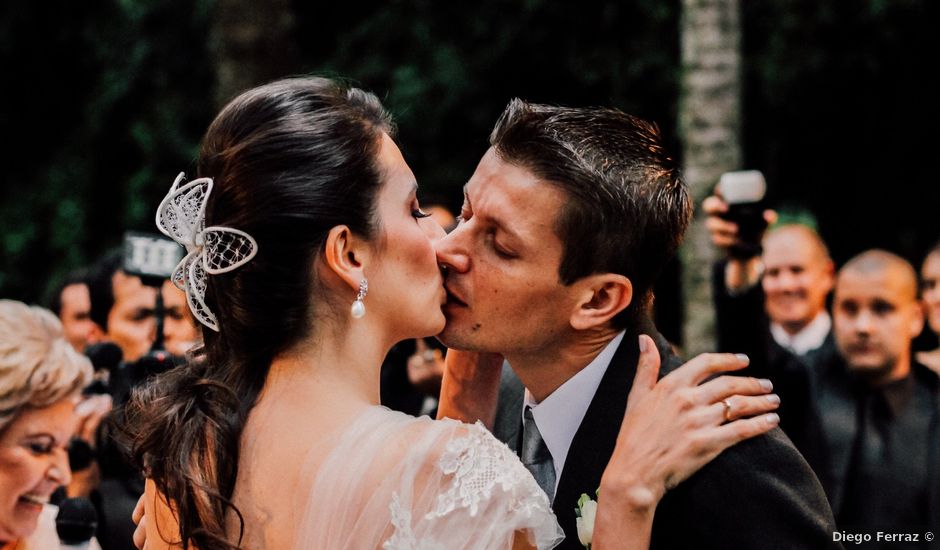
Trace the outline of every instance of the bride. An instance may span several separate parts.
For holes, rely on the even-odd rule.
[[[179,178],[159,208],[158,226],[190,250],[173,279],[185,289],[194,314],[204,326],[204,345],[185,366],[163,375],[134,396],[127,410],[135,455],[149,478],[138,534],[146,534],[146,548],[310,548],[467,549],[552,548],[562,536],[547,498],[515,455],[480,425],[414,418],[379,407],[379,369],[386,352],[399,340],[438,334],[444,326],[442,281],[433,246],[444,233],[419,207],[414,177],[393,140],[393,124],[374,95],[324,78],[282,80],[243,93],[222,110],[206,132],[198,163],[199,179],[186,183]],[[601,486],[593,547],[647,548],[653,508],[668,484],[686,478],[730,445],[773,428],[765,419],[702,421],[704,407],[675,407],[675,392],[696,390],[714,361],[694,360],[657,384],[658,356],[652,343],[641,359],[620,439],[642,441],[642,445],[618,445]],[[732,393],[727,380],[718,378],[707,383],[725,398]],[[675,443],[682,438],[705,442],[693,452]],[[759,414],[774,406],[754,405]],[[741,367],[735,360],[721,370]]]

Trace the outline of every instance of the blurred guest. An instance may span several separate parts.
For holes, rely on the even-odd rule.
[[[853,258],[839,273],[833,310],[839,357],[825,366],[828,370],[820,386],[821,424],[829,453],[824,479],[841,525],[937,525],[940,520],[940,475],[936,461],[940,436],[937,375],[911,361],[911,341],[922,331],[924,318],[917,296],[917,280],[915,270],[903,259],[883,251],[870,251]],[[842,362],[848,370],[839,369]]]
[[[79,352],[83,352],[88,345],[99,342],[103,337],[103,329],[92,320],[90,315],[91,303],[86,273],[80,271],[76,271],[69,274],[63,282],[56,287],[49,302],[50,310],[60,319],[66,340]]]
[[[8,300],[0,300],[0,547],[7,549],[58,549],[60,545],[55,526],[56,508],[48,502],[57,488],[69,484],[71,477],[67,448],[81,421],[75,407],[80,401],[80,390],[91,380],[92,368],[88,359],[76,352],[64,338],[61,324],[50,311]],[[94,542],[89,548],[98,548]]]
[[[174,364],[173,356],[180,357],[193,346],[199,336],[188,308],[185,295],[168,280],[163,281],[161,289],[165,311],[163,338],[164,352],[152,349],[157,338],[155,313],[157,288],[145,284],[140,277],[126,273],[122,268],[123,256],[114,251],[99,262],[90,281],[91,317],[104,328],[106,339],[119,347],[123,359],[109,380],[109,388],[116,405],[123,405],[132,387],[151,374],[161,372]],[[98,435],[96,457],[101,473],[101,480],[90,496],[99,514],[99,541],[104,550],[132,548],[134,527],[131,517],[136,502],[144,487],[140,472],[127,461],[123,450],[113,439],[112,428],[107,425]]]
[[[774,227],[763,238],[763,251],[761,255],[750,259],[733,258],[728,252],[739,241],[737,225],[721,217],[729,208],[719,196],[711,196],[702,205],[709,216],[707,223],[713,243],[728,255],[716,268],[714,284],[718,316],[730,311],[730,317],[719,323],[719,347],[724,349],[723,342],[727,340],[729,332],[741,330],[732,311],[736,307],[751,307],[748,301],[762,302],[768,320],[760,327],[767,332],[764,337],[772,348],[779,347],[801,356],[834,344],[831,334],[832,319],[826,309],[826,300],[833,286],[835,268],[825,244],[819,235],[808,226],[799,224],[785,224]],[[768,219],[773,219],[775,214],[767,212]]]
[[[782,400],[790,403],[790,410],[808,410],[801,426],[790,425],[791,435],[823,483],[839,525],[895,527],[937,525],[940,521],[940,472],[935,465],[940,447],[940,382],[936,374],[912,360],[911,341],[923,330],[924,314],[917,299],[917,276],[906,260],[888,252],[873,249],[851,259],[838,274],[833,303],[833,320],[836,351],[800,359],[791,354],[789,361],[778,361],[769,374]],[[751,353],[752,364],[767,360],[753,343],[742,342],[738,351]]]
[[[940,243],[937,243],[926,256],[921,269],[922,300],[929,326],[936,336],[940,336]],[[940,373],[940,347],[929,351],[919,351],[916,356],[917,361],[923,364],[935,372]]]
[[[761,284],[765,294],[765,308],[769,317],[771,334],[776,343],[798,355],[804,355],[831,342],[831,318],[826,309],[826,297],[833,288],[834,265],[822,240],[816,232],[804,225],[784,225],[775,228],[767,234],[763,242],[764,251],[761,257],[764,269]]]
[[[434,338],[422,338],[403,341],[393,346],[382,365],[380,391],[381,402],[384,406],[415,416],[425,415],[434,418],[436,415],[444,367],[444,346]]]
[[[802,380],[787,378],[780,379],[774,375],[794,358],[812,362],[815,355],[832,355],[835,350],[831,318],[826,308],[827,297],[832,289],[835,269],[824,242],[814,230],[804,225],[790,223],[772,227],[762,238],[762,254],[749,259],[734,257],[730,252],[740,241],[737,224],[722,218],[729,206],[718,195],[707,198],[702,208],[708,214],[707,225],[713,242],[727,257],[715,265],[713,276],[713,295],[716,311],[718,345],[720,351],[757,353],[764,360],[752,361],[747,374],[772,379],[778,394],[790,396],[783,400],[780,407],[781,427],[805,454],[808,443],[798,439],[806,435],[803,428],[813,417],[811,411],[798,405],[809,400],[808,387]],[[776,220],[776,212],[769,211],[764,214],[768,223]]]
[[[125,364],[138,360],[149,352],[156,338],[155,308],[156,300],[156,288],[144,284],[140,277],[126,273],[122,268],[122,256],[118,253],[111,253],[100,262],[90,283],[91,318],[104,329],[106,338],[120,347]],[[164,347],[172,355],[181,356],[194,345],[198,337],[194,322],[188,310],[185,294],[174,286],[169,280],[164,280],[161,289],[166,316],[164,322]]]

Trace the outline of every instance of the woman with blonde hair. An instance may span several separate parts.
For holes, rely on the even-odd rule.
[[[57,488],[68,484],[71,478],[67,448],[80,423],[75,410],[80,398],[81,389],[90,382],[93,369],[89,360],[75,351],[64,338],[61,324],[52,313],[44,309],[9,300],[0,300],[0,546],[4,549],[59,549],[59,539],[55,530],[56,507],[49,504],[50,497]]]

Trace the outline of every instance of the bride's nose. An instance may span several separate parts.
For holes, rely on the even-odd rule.
[[[433,217],[423,218],[422,227],[426,236],[432,243],[436,243],[442,239],[447,233]]]

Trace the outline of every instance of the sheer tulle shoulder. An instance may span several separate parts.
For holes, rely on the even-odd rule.
[[[419,419],[378,407],[370,409],[346,429],[326,458],[306,465],[306,473],[313,482],[295,539],[297,548],[382,548],[388,550],[511,549],[516,533],[526,533],[531,544],[539,549],[555,547],[563,537],[548,500],[516,456],[481,425],[472,426],[453,421]]]

